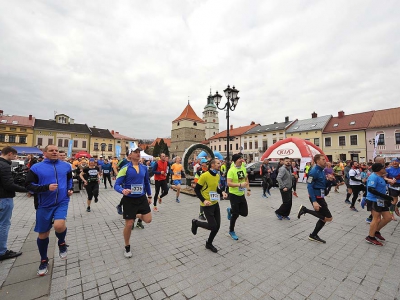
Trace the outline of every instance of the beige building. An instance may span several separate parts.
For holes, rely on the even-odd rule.
[[[203,115],[203,120],[206,122],[205,127],[205,139],[209,139],[212,135],[213,136],[220,132],[219,131],[219,121],[217,108],[215,104],[210,90],[210,94],[207,99],[207,104],[204,108]]]
[[[3,114],[3,110],[0,110],[0,149],[1,149],[7,146],[30,147],[34,146],[33,141],[33,127],[35,119],[31,114],[29,117],[23,116],[9,115]]]
[[[178,156],[182,156],[186,148],[193,144],[197,143],[201,143],[205,140],[205,136],[206,122],[197,116],[189,102],[179,117],[172,121],[171,140],[170,155],[171,157]]]
[[[114,156],[121,157],[125,157],[127,149],[128,151],[130,144],[131,143],[135,142],[137,146],[139,142],[138,139],[126,136],[114,131],[115,130],[111,130],[111,134],[113,135],[114,139],[114,146],[115,152]],[[120,150],[120,155],[118,155],[118,147]]]
[[[91,133],[90,145],[89,150],[90,155],[97,158],[101,156],[105,158],[109,158],[114,156],[115,150],[115,141],[114,137],[108,129],[102,129],[95,126],[90,127]]]

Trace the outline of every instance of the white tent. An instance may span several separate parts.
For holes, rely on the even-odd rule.
[[[140,153],[140,157],[143,158],[145,158],[147,160],[153,160],[153,156],[150,155],[144,152],[146,151],[142,150]]]

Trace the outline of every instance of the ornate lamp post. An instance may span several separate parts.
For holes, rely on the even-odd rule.
[[[237,96],[239,92],[233,85],[232,89],[228,84],[228,86],[224,91],[227,101],[224,105],[220,107],[222,96],[218,94],[218,90],[216,93],[213,97],[213,99],[218,109],[222,110],[226,110],[227,128],[227,161],[227,168],[228,170],[230,165],[229,146],[230,138],[229,134],[230,130],[229,125],[229,113],[230,111],[234,111],[238,103],[239,97],[237,97]]]

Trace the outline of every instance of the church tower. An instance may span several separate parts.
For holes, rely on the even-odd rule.
[[[170,153],[176,156],[182,156],[186,148],[187,148],[193,144],[203,142],[205,139],[205,126],[206,122],[197,116],[189,102],[179,117],[172,121],[171,142]]]
[[[207,99],[207,104],[204,108],[203,115],[203,119],[206,123],[205,128],[205,138],[208,139],[213,136],[219,133],[219,124],[218,113],[217,108],[215,104],[210,90],[210,94]]]

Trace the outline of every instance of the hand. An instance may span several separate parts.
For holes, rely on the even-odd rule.
[[[228,196],[227,193],[223,192],[222,191],[223,199],[227,199]]]
[[[242,188],[246,188],[248,184],[246,183],[248,182],[242,182],[244,183],[240,183],[240,184]]]
[[[86,181],[84,181],[84,185],[87,185],[89,183]]]
[[[319,210],[321,206],[315,201],[314,203],[313,201],[313,207],[315,211],[319,211]]]
[[[166,173],[163,171],[161,171],[161,175],[164,175]]]
[[[387,182],[391,185],[393,185],[396,181],[393,179],[388,179]]]
[[[397,216],[400,216],[399,207],[395,206],[395,212]]]
[[[212,204],[211,201],[207,200],[206,200],[203,202],[205,206],[210,206]]]
[[[29,199],[32,195],[32,194],[28,192],[26,195]]]
[[[249,190],[247,190],[247,196],[250,196],[251,195],[251,191]]]
[[[153,198],[147,198],[148,202],[148,204],[151,204],[153,202],[152,199]]]
[[[53,191],[57,190],[58,186],[58,184],[50,184],[49,186],[49,190],[52,191]]]
[[[68,195],[69,197],[73,195],[73,191],[72,190],[68,190]]]
[[[285,192],[289,190],[286,188],[283,189],[284,193]]]
[[[122,194],[126,196],[130,194],[131,192],[131,190],[129,189],[123,189]]]

